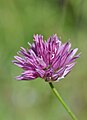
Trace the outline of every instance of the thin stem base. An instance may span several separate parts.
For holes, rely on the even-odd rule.
[[[61,103],[64,107],[68,113],[72,118],[73,120],[77,120],[77,119],[70,109],[69,108],[65,103],[64,100],[63,100],[58,92],[54,87],[52,83],[53,82],[49,82],[49,84],[53,92],[56,96],[57,98]]]

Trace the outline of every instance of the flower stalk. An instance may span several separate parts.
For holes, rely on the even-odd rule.
[[[60,95],[53,85],[52,82],[49,82],[49,84],[53,92],[57,98],[61,103],[66,110],[73,120],[77,120],[77,119],[70,109],[69,108],[65,103],[63,99],[62,99]]]

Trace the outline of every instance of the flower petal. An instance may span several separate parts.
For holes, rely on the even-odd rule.
[[[41,78],[43,78],[45,74],[45,71],[40,69],[36,69],[36,70]]]
[[[64,72],[63,74],[64,78],[71,70],[76,63],[75,61],[74,63],[67,65],[67,67]]]
[[[21,76],[17,76],[16,79],[21,80],[31,80],[37,78],[38,76],[36,72],[31,70],[26,70],[28,71],[24,71]]]
[[[52,75],[52,77],[54,81],[61,77],[64,77],[62,76],[66,68],[66,67],[67,66],[63,67],[56,72],[56,73]]]

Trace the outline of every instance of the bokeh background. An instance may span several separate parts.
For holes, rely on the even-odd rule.
[[[67,113],[61,104],[57,100],[51,90],[47,82],[44,82],[44,80],[38,79],[31,81],[16,81],[15,76],[20,74],[21,70],[16,66],[12,64],[13,57],[20,48],[20,46],[27,48],[29,48],[28,41],[31,43],[33,42],[33,34],[37,33],[39,34],[43,34],[45,40],[46,39],[55,32],[61,39],[64,42],[68,40],[72,43],[72,48],[78,47],[80,52],[82,53],[80,58],[77,60],[77,64],[69,75],[58,83],[53,83],[65,101],[71,109],[76,115],[79,120],[87,120],[87,0],[0,0],[0,120],[71,120],[70,116]]]

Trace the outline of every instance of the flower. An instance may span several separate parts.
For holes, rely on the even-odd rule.
[[[34,38],[34,43],[32,44],[28,43],[30,47],[30,49],[26,50],[25,48],[21,47],[21,49],[18,53],[17,52],[18,56],[14,56],[15,60],[12,62],[15,64],[19,67],[23,69],[23,71],[20,76],[17,76],[17,79],[20,80],[34,80],[34,79],[39,77],[45,79],[45,81],[50,82],[54,81],[58,81],[66,76],[71,70],[76,63],[75,61],[80,55],[81,54],[75,55],[78,49],[79,48],[74,49],[70,49],[71,47],[71,43],[69,42],[67,42],[63,44],[59,39],[55,33],[53,36],[49,37],[47,41],[45,41],[44,42],[43,37],[44,36],[36,34],[38,35],[34,35],[33,40]]]

